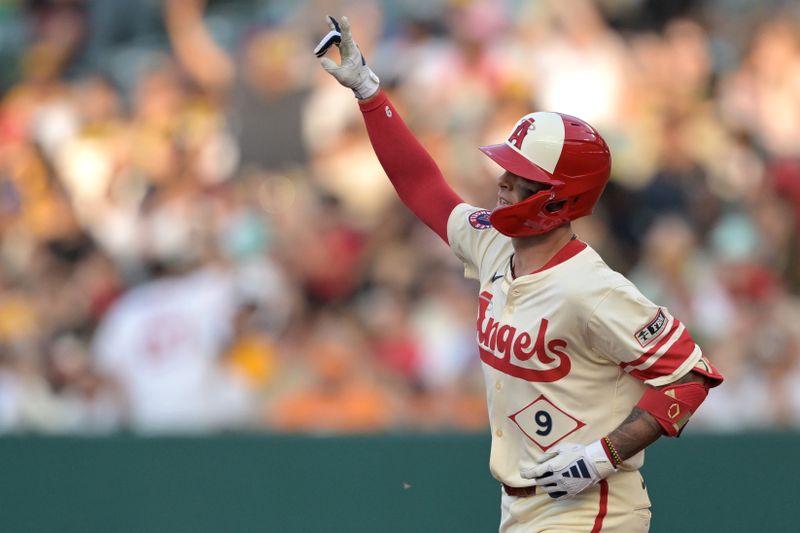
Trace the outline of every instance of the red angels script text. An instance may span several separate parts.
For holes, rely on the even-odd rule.
[[[486,313],[493,297],[491,293],[483,291],[480,296],[477,326],[477,337],[481,360],[495,369],[512,376],[533,382],[554,382],[564,377],[570,372],[571,364],[568,354],[564,350],[568,343],[562,339],[553,339],[548,342],[546,338],[548,320],[542,317],[536,337],[526,331],[520,331],[515,327],[497,321],[492,317],[486,317]],[[546,368],[531,368],[538,363]],[[521,363],[527,363],[524,367]]]

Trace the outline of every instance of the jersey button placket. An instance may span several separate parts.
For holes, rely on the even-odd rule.
[[[504,308],[504,314],[507,315],[514,313],[517,306],[515,305],[520,296],[521,292],[517,285],[518,280],[514,280],[508,287],[506,304]]]
[[[507,293],[506,303],[503,310],[503,314],[506,316],[510,315],[515,311],[514,298],[519,292],[516,290],[512,290]]]

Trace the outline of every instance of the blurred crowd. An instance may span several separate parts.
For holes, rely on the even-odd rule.
[[[370,147],[354,97],[323,72],[310,50],[325,31],[324,14],[348,13],[361,48],[410,125],[466,202],[493,208],[499,171],[476,147],[502,140],[518,117],[532,110],[555,110],[583,117],[605,134],[614,155],[613,176],[595,215],[576,224],[578,234],[652,298],[681,318],[727,379],[695,417],[689,430],[735,431],[800,426],[800,9],[796,2],[745,0],[403,1],[146,1],[20,0],[0,4],[0,432],[198,432],[250,429],[314,433],[425,430],[479,431],[487,425],[483,384],[475,342],[476,290],[448,249],[398,202]]]

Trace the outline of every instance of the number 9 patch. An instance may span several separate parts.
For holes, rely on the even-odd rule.
[[[542,394],[532,402],[509,417],[531,441],[535,443],[542,451],[546,451],[569,435],[586,425],[558,407]]]

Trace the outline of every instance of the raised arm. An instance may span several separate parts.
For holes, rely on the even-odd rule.
[[[421,220],[438,234],[444,241],[448,243],[447,228],[448,218],[454,207],[463,202],[458,195],[448,186],[436,164],[403,121],[385,94],[381,91],[379,79],[369,68],[352,37],[348,19],[343,17],[341,27],[335,19],[328,17],[330,31],[315,49],[315,53],[320,59],[322,66],[344,86],[352,89],[359,102],[372,146],[381,164],[402,201]],[[335,44],[340,47],[341,63],[337,64],[323,55]]]

